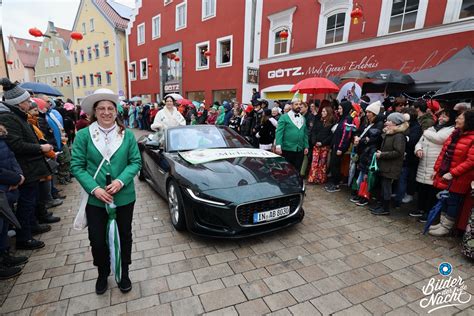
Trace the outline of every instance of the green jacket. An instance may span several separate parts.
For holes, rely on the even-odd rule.
[[[130,130],[126,129],[123,141],[119,148],[110,159],[110,163],[104,162],[95,180],[93,177],[103,158],[101,154],[94,145],[89,131],[89,127],[81,129],[77,134],[73,146],[71,165],[71,171],[86,192],[90,193],[98,186],[105,189],[106,183],[106,174],[109,173],[112,179],[122,180],[124,185],[122,189],[114,195],[114,203],[118,206],[122,206],[133,202],[136,198],[134,186],[134,178],[141,168],[141,158],[137,143],[133,134]],[[104,207],[104,203],[91,194],[87,203],[99,207]]]
[[[308,139],[308,135],[307,131],[306,122],[304,122],[303,126],[299,129],[294,125],[290,118],[288,114],[285,114],[280,117],[278,121],[278,125],[276,131],[276,145],[281,147],[282,150],[287,151],[294,151],[292,152],[302,151],[306,148],[309,148]]]

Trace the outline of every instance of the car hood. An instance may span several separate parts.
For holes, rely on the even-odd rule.
[[[183,184],[195,190],[203,192],[219,189],[225,189],[248,186],[249,187],[258,184],[265,184],[276,188],[282,186],[290,186],[299,187],[301,184],[299,175],[292,165],[287,162],[283,157],[271,158],[252,158],[248,157],[240,158],[232,158],[193,165],[189,163],[176,154],[172,159],[176,162],[175,167],[176,176],[180,179]]]

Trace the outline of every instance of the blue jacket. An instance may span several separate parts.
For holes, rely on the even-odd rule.
[[[62,144],[61,137],[62,139],[61,129],[63,129],[64,125],[63,119],[61,115],[57,110],[53,109],[52,109],[46,113],[46,117],[47,121],[48,124],[53,131],[54,137],[56,142],[56,146],[59,151],[62,149]],[[55,121],[55,120],[52,119],[52,115],[53,116],[60,122],[61,126],[58,126]]]
[[[15,158],[15,156],[8,146],[5,140],[5,136],[1,135],[1,130],[0,132],[0,191],[6,192],[8,201],[13,204],[18,197],[18,190],[8,191],[9,187],[13,185],[17,185],[21,181],[21,177],[22,171],[18,163]]]

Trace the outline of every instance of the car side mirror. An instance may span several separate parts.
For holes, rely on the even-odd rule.
[[[159,136],[158,138],[156,134],[151,134],[149,135],[148,135],[145,145],[146,147],[152,150],[158,150],[161,152],[163,151],[164,147],[162,142]]]

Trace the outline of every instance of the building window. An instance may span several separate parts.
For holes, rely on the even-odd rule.
[[[109,54],[109,41],[104,41],[104,56],[108,56]]]
[[[99,71],[96,75],[97,75],[97,83],[99,86],[102,85],[102,75]]]
[[[80,87],[80,80],[79,76],[76,76],[76,86],[79,87]]]
[[[94,84],[94,74],[91,73],[90,76],[90,86],[93,86]]]
[[[190,91],[186,93],[186,97],[188,100],[192,100],[196,101],[201,102],[205,100],[205,91]]]
[[[202,0],[202,20],[206,20],[216,16],[216,0]]]
[[[148,64],[147,59],[141,59],[140,62],[140,79],[147,79],[148,77]]]
[[[137,30],[137,45],[141,45],[145,43],[145,23],[141,23],[143,24],[138,25]]]
[[[288,52],[289,45],[288,44],[288,38],[282,38],[280,35],[280,33],[284,31],[284,30],[280,30],[282,31],[274,32],[274,44],[273,55],[287,54]],[[285,30],[287,33],[288,31]]]
[[[323,47],[327,45],[345,43],[348,41],[351,22],[350,13],[353,7],[352,0],[342,0],[338,1],[326,0],[321,0],[321,12],[319,20],[317,36],[317,48]]]
[[[129,70],[130,74],[130,78],[131,80],[135,80],[137,79],[137,75],[136,62],[132,62],[131,61]]]
[[[392,7],[388,33],[393,33],[407,30],[415,28],[416,20],[417,15],[419,6],[419,0],[404,0],[402,1],[394,1]]]
[[[84,74],[81,76],[83,81],[83,86],[85,87],[87,84],[87,82],[85,74]]]
[[[291,43],[292,33],[291,34],[293,13],[296,11],[296,7],[291,8],[268,16],[270,22],[268,50],[268,56],[272,57],[277,55],[288,54],[290,50],[290,45],[287,43]],[[281,38],[280,33],[285,30],[288,34],[288,38]]]
[[[60,80],[60,86],[63,87],[64,85],[64,79],[61,75]]]
[[[232,66],[232,35],[230,36],[225,37],[221,38],[218,38],[217,40],[216,65],[218,67],[223,67]]]
[[[58,56],[56,57],[55,58],[55,66],[59,66],[60,62],[60,60]]]
[[[48,43],[48,47],[51,52],[53,49],[53,44],[51,41]]]
[[[444,18],[443,23],[449,23],[458,21],[464,19],[468,19],[474,17],[474,0],[448,0],[447,2],[445,14]]]
[[[210,49],[209,46],[210,42],[208,41],[196,44],[196,70],[200,70],[209,69],[209,59],[206,55],[205,53]]]
[[[388,0],[382,2],[381,12],[380,16],[378,32],[378,36],[381,36],[394,33],[423,28],[428,4],[428,0]]]
[[[93,32],[94,30],[94,20],[92,17],[90,20],[90,31]]]
[[[160,37],[161,35],[161,14],[158,15],[152,18],[152,39],[155,39]]]
[[[80,53],[81,59],[81,63],[85,62],[84,61],[84,50],[81,50]]]
[[[111,85],[112,78],[111,73],[110,71],[106,71],[106,77],[107,85]]]
[[[46,57],[44,61],[45,65],[45,68],[48,68],[49,66],[49,59],[47,58]]]
[[[337,13],[327,18],[326,35],[325,44],[331,44],[341,42],[343,41],[344,27],[346,13]]]
[[[227,90],[213,90],[213,100],[221,103],[225,100],[237,99],[236,98],[236,90],[234,89],[229,89]]]
[[[176,6],[176,14],[175,29],[177,30],[181,29],[186,28],[187,10],[187,4],[185,0],[184,2],[183,2]]]
[[[100,57],[99,50],[99,44],[95,44],[94,48],[95,52],[95,58],[99,58]]]
[[[88,57],[89,62],[92,58],[92,51],[91,47],[88,47],[87,49]]]
[[[70,76],[67,76],[65,82],[65,83],[68,87],[71,83]]]
[[[173,2],[173,0],[164,0],[164,6],[165,6]]]
[[[54,58],[52,57],[50,57],[49,60],[50,67],[54,67]]]
[[[74,56],[74,61],[76,65],[78,62],[78,58],[77,53],[75,50],[73,54]]]
[[[86,32],[86,24],[84,21],[82,24],[82,34],[84,34],[85,36]]]

